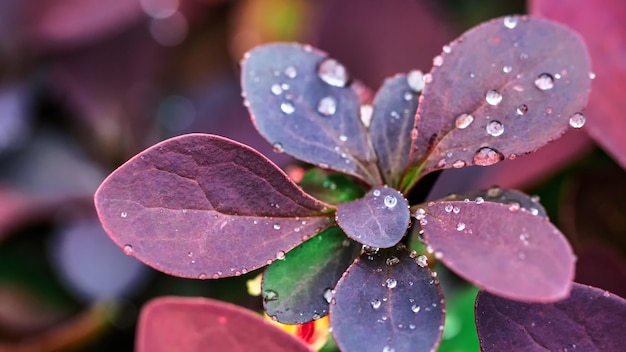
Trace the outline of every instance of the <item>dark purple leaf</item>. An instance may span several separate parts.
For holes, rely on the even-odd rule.
[[[302,324],[312,321],[328,314],[329,301],[332,297],[332,291],[343,273],[360,253],[361,246],[348,239],[338,227],[331,227],[287,253],[282,260],[275,261],[264,271],[262,285],[265,311],[279,322],[287,324]]]
[[[373,185],[382,183],[375,165],[375,155],[370,147],[365,128],[360,119],[360,100],[357,92],[353,87],[344,66],[317,49],[297,44],[276,43],[258,47],[250,51],[242,62],[242,86],[253,121],[260,133],[274,146],[276,151],[283,151],[301,160],[324,167],[347,173],[361,178]]]
[[[417,209],[416,215],[424,232],[424,239],[434,251],[434,255],[459,275],[478,286],[495,294],[513,299],[537,302],[548,302],[564,298],[568,295],[574,274],[574,256],[568,242],[555,226],[550,223],[547,218],[534,215],[522,208],[491,202],[438,201]]]
[[[331,225],[333,219],[324,213],[329,211],[324,204],[306,195],[280,170],[266,158],[249,147],[218,136],[198,134],[190,134],[167,140],[144,151],[120,167],[105,180],[96,193],[95,200],[99,216],[105,230],[119,246],[145,263],[157,269],[176,276],[202,278],[238,275],[268,264],[304,240]]]
[[[539,202],[539,198],[529,196],[520,191],[508,189],[505,189],[495,186],[487,189],[458,194],[453,194],[446,197],[442,200],[449,201],[455,201],[474,202],[479,204],[483,202],[493,202],[509,205],[509,210],[514,211],[518,210],[522,208],[534,215],[536,215],[547,218],[547,214],[544,208]]]
[[[386,186],[373,188],[364,197],[355,201],[337,205],[336,221],[348,236],[356,241],[368,246],[379,248],[386,248],[397,244],[404,235],[410,223],[410,214],[408,202],[401,193],[394,189]]]
[[[254,350],[263,351],[298,351],[307,352],[311,350],[300,341],[250,311],[229,303],[202,298],[162,297],[148,302],[143,308],[140,316],[136,338],[136,351],[141,352],[166,352],[174,351],[197,352],[210,350],[221,351],[236,351],[241,352]]]
[[[408,75],[402,74],[386,80],[374,98],[372,120],[369,130],[372,142],[378,158],[378,163],[385,183],[393,187],[398,187],[402,176],[408,164],[411,142],[411,135],[417,103],[419,93],[423,84],[422,74],[418,71],[412,71]]]
[[[482,351],[539,351],[621,351],[626,345],[626,336],[623,332],[623,328],[626,323],[626,300],[602,290],[589,286],[574,283],[569,298],[551,304],[527,303],[512,301],[481,291],[477,297],[475,309],[477,329]]]
[[[443,296],[439,283],[428,268],[419,266],[405,248],[384,250],[374,254],[364,253],[351,265],[337,285],[333,303],[330,308],[331,327],[338,346],[346,351],[433,351],[438,344],[443,330],[444,310]]]
[[[487,22],[467,32],[444,49],[443,53],[434,59],[434,66],[426,81],[416,120],[417,136],[412,145],[411,163],[426,172],[438,169],[476,165],[485,166],[531,152],[562,135],[569,126],[582,127],[584,117],[577,115],[585,106],[590,88],[590,62],[582,39],[566,27],[546,20],[523,16],[509,16]]]
[[[626,47],[626,3],[620,0],[603,0],[591,2],[580,0],[575,1],[567,0],[534,0],[529,2],[531,13],[549,18],[563,23],[578,31],[586,41],[594,67],[594,71],[597,77],[594,81],[587,111],[589,116],[588,130],[593,139],[612,155],[619,162],[622,167],[626,169],[626,143],[623,113],[626,109],[626,103],[621,94],[626,87],[626,65],[623,58]]]
[[[607,290],[626,299],[626,259],[622,253],[616,248],[596,243],[586,243],[578,248],[576,252],[578,259],[576,263],[576,274],[575,281],[584,284]]]

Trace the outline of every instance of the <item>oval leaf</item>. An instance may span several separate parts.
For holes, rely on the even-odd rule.
[[[297,44],[275,43],[258,47],[247,53],[242,63],[242,83],[244,95],[254,123],[261,134],[279,151],[283,151],[299,159],[325,168],[329,168],[356,176],[372,184],[381,184],[375,162],[375,156],[369,145],[365,127],[360,120],[360,101],[357,90],[353,89],[344,66],[332,59],[328,58],[327,54],[311,47]]]
[[[369,130],[372,142],[377,155],[379,165],[385,183],[393,187],[398,187],[402,175],[407,167],[411,144],[411,133],[414,123],[414,118],[417,107],[418,95],[423,84],[422,74],[418,71],[413,71],[408,74],[402,74],[386,80],[375,96],[373,103],[372,121]]]
[[[596,288],[575,283],[568,299],[549,304],[527,303],[512,301],[481,291],[476,298],[476,323],[482,351],[622,351],[626,343],[626,337],[623,333],[623,328],[626,323],[626,300],[602,290]]]
[[[443,330],[444,312],[443,296],[439,283],[428,268],[419,266],[406,250],[389,249],[375,254],[364,253],[351,265],[337,285],[334,300],[330,308],[331,327],[338,346],[346,351],[433,351],[438,344]]]
[[[352,202],[339,204],[337,207],[336,220],[338,224],[350,238],[365,245],[378,248],[384,248],[391,247],[399,242],[404,235],[410,223],[410,214],[408,202],[401,193],[394,189],[386,186],[373,188],[362,198]]]
[[[478,286],[495,294],[512,299],[536,302],[551,302],[568,296],[574,274],[574,255],[568,242],[555,226],[550,223],[546,218],[534,215],[522,208],[512,208],[508,205],[491,202],[482,203],[458,201],[429,202],[426,207],[418,208],[416,215],[424,232],[424,239],[435,251],[435,256],[458,274]]]
[[[458,194],[452,194],[441,200],[448,201],[463,201],[468,200],[480,204],[485,201],[505,204],[509,206],[509,210],[514,211],[522,208],[534,215],[537,215],[546,218],[548,217],[546,210],[539,202],[538,198],[529,196],[522,192],[515,190],[505,189],[495,186],[488,189],[464,193]]]
[[[328,314],[329,301],[332,297],[332,291],[343,273],[360,253],[361,246],[348,239],[338,227],[332,227],[314,237],[287,253],[283,260],[275,261],[264,271],[262,285],[265,311],[279,322],[287,324],[302,324],[312,321]]]
[[[305,239],[332,225],[332,219],[322,213],[327,210],[325,205],[303,193],[285,174],[266,158],[251,148],[221,137],[201,134],[191,134],[170,139],[156,145],[137,155],[115,171],[102,183],[95,196],[97,211],[104,228],[111,237],[126,253],[159,270],[175,276],[201,278],[239,275],[272,262],[281,251],[286,252]]]
[[[417,138],[413,140],[411,163],[423,167],[425,172],[440,169],[473,165],[485,166],[531,152],[562,135],[570,125],[581,127],[581,120],[575,116],[586,104],[590,90],[590,61],[583,41],[577,34],[564,26],[550,21],[524,16],[511,16],[490,21],[472,29],[444,48],[444,52],[434,60],[435,64],[424,88],[416,119]]]
[[[136,343],[136,351],[141,352],[159,352],[182,351],[189,352],[213,350],[220,351],[299,351],[306,352],[311,351],[308,347],[294,337],[265,321],[259,316],[238,306],[229,303],[202,298],[160,297],[147,303],[142,309],[138,324]]]

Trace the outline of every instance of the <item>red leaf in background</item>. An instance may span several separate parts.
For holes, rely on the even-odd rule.
[[[164,352],[181,351],[188,352],[221,351],[245,352],[252,351],[283,351],[288,352],[295,351],[310,352],[309,348],[292,336],[250,311],[229,303],[202,298],[162,297],[149,302],[143,307],[139,320],[136,336],[136,352]]]
[[[529,0],[530,13],[564,23],[580,33],[586,42],[592,59],[593,69],[597,76],[593,83],[592,91],[587,109],[589,135],[620,163],[622,167],[626,168],[626,120],[623,115],[626,110],[626,102],[623,98],[623,92],[626,88],[626,61],[624,57],[626,50],[626,2],[619,0],[601,0],[597,1],[573,0]]]

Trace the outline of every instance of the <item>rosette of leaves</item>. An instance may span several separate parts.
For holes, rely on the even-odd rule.
[[[530,304],[544,304],[568,297],[572,284],[575,257],[569,244],[535,200],[519,192],[495,188],[413,205],[405,198],[423,176],[438,170],[476,165],[486,166],[527,154],[562,135],[569,128],[581,128],[586,120],[582,112],[590,91],[590,63],[584,43],[576,33],[554,22],[525,16],[508,16],[479,25],[444,47],[428,74],[415,71],[388,78],[374,95],[349,75],[346,67],[312,46],[280,42],[259,47],[247,53],[241,65],[243,94],[255,127],[276,149],[318,167],[305,175],[300,187],[267,158],[245,145],[215,135],[191,134],[168,139],[135,156],[106,178],[94,197],[103,228],[124,251],[156,269],[175,276],[204,279],[241,275],[269,264],[262,283],[265,311],[280,323],[301,324],[330,313],[333,336],[342,350],[375,351],[434,350],[441,339],[445,312],[443,295],[436,277],[426,263],[424,253],[410,252],[404,245],[413,216],[428,251],[454,272],[494,296]]]

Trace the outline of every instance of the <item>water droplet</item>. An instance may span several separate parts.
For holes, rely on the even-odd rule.
[[[376,197],[380,196],[381,193],[380,190],[377,189],[373,191],[373,195]]]
[[[279,84],[273,84],[271,87],[271,91],[274,95],[278,95],[282,94],[283,91]]]
[[[424,255],[419,255],[416,259],[417,264],[422,267],[427,267],[428,265],[428,257]]]
[[[504,73],[510,73],[512,71],[512,67],[510,66],[504,66],[503,69],[502,69]]]
[[[396,256],[391,256],[386,259],[386,265],[391,266],[393,266],[399,263],[400,262],[399,258],[395,257]]]
[[[536,216],[537,214],[538,216],[539,210],[536,208],[533,207],[529,209],[529,210],[531,214]]]
[[[553,88],[554,86],[554,79],[551,74],[545,73],[541,73],[534,82],[535,86],[540,90],[548,90]]]
[[[327,303],[331,303],[333,296],[333,294],[332,289],[328,288],[324,291],[323,296]]]
[[[340,141],[345,142],[349,139],[348,138],[346,135],[340,135],[339,138]]]
[[[453,207],[453,213],[458,214],[460,212],[460,208],[458,207]]]
[[[461,160],[457,160],[452,164],[453,168],[461,168],[465,166],[466,165],[465,161]]]
[[[476,204],[480,204],[484,203],[484,198],[480,197],[477,197],[475,200]]]
[[[443,57],[440,55],[438,55],[433,58],[433,66],[441,66],[443,63]]]
[[[120,215],[122,218],[126,218],[128,216],[127,212],[121,212]]]
[[[388,278],[386,281],[386,287],[390,288],[391,289],[395,288],[397,285],[397,280],[393,278]]]
[[[520,234],[519,238],[525,246],[528,246],[529,244],[529,234],[525,233],[521,233],[523,234]]]
[[[589,74],[589,78],[592,79],[592,80],[596,78],[596,74],[594,72],[590,72]]]
[[[441,259],[443,257],[443,253],[439,251],[435,251],[434,253],[434,257],[437,259]]]
[[[609,291],[605,291],[603,294],[603,297],[607,297],[606,298],[610,297],[610,293]]]
[[[466,128],[473,122],[474,118],[472,115],[468,114],[462,114],[457,117],[455,122],[455,126],[460,129],[464,129]]]
[[[507,28],[512,29],[516,27],[518,23],[518,21],[517,17],[511,16],[505,16],[503,20],[504,26]]]
[[[288,115],[293,113],[295,112],[295,108],[294,105],[288,102],[283,102],[280,107],[282,112]]]
[[[279,296],[277,292],[272,290],[265,290],[264,293],[264,297],[263,297],[265,302],[275,301],[279,299]]]
[[[453,208],[453,205],[451,204],[447,204],[444,208],[444,210],[448,213],[452,212]]]
[[[374,309],[378,309],[381,305],[381,301],[377,299],[372,299],[370,302],[371,305]]]
[[[509,210],[512,212],[518,212],[521,207],[520,203],[516,202],[513,202],[509,203]]]
[[[395,352],[395,349],[393,347],[389,346],[385,346],[382,351],[383,352]]]
[[[134,249],[132,245],[128,244],[126,244],[123,249],[124,254],[129,255],[131,255],[134,251]]]
[[[285,260],[285,252],[283,251],[278,251],[275,256],[277,260]]]
[[[330,116],[334,114],[335,114],[337,108],[337,104],[336,100],[332,97],[331,96],[327,96],[327,97],[322,98],[319,102],[317,109],[319,113],[325,116]]]
[[[282,84],[280,85],[282,86],[280,86],[282,90],[287,91],[285,90],[289,90],[290,86],[288,84],[284,83]]]
[[[409,329],[414,330],[416,329],[416,325],[414,324],[410,324],[409,327]]]
[[[459,222],[456,227],[457,231],[462,231],[464,230],[466,226],[463,222]]]
[[[571,127],[576,128],[582,128],[584,125],[586,120],[585,116],[582,113],[578,112],[574,114],[569,118],[569,123]]]
[[[405,101],[409,101],[413,98],[413,94],[409,92],[405,92],[403,96],[403,97]],[[399,114],[396,113],[396,119],[400,118],[399,117]]]
[[[284,70],[284,74],[288,77],[292,79],[296,77],[297,75],[297,71],[295,67],[293,66],[289,66]]]
[[[451,51],[451,46],[449,45],[445,45],[442,47],[442,51],[447,54],[449,54]]]
[[[483,166],[487,166],[492,165],[503,160],[504,156],[497,151],[488,147],[481,148],[474,154],[473,161],[475,165]]]
[[[418,313],[421,309],[422,308],[418,305],[414,304],[415,305],[412,305],[411,309],[414,313]]]
[[[433,79],[432,74],[428,73],[423,75],[423,80],[425,84],[431,83]]]
[[[198,279],[203,280],[207,279],[207,275],[205,273],[201,273],[198,275]]]
[[[281,143],[277,142],[273,144],[273,151],[277,153],[283,153],[284,151],[283,145]]]
[[[504,132],[504,125],[500,122],[496,120],[493,120],[487,124],[486,129],[487,133],[492,136],[496,137],[502,135]]]
[[[501,94],[497,91],[493,89],[492,89],[488,91],[487,92],[485,96],[486,101],[489,105],[496,106],[501,102],[503,98]]]
[[[369,128],[371,121],[373,112],[373,108],[370,104],[365,104],[360,107],[360,117],[361,121],[366,128]]]
[[[393,208],[397,205],[398,201],[396,197],[391,195],[387,195],[384,199],[384,203],[385,207],[389,208]]]
[[[344,87],[348,80],[348,75],[346,70],[344,66],[337,61],[330,58],[328,58],[321,62],[318,68],[318,75],[323,81],[332,86],[340,87]]]
[[[275,230],[280,230],[281,228],[280,224],[274,224],[273,227]]]
[[[407,82],[409,86],[413,91],[417,93],[421,92],[424,86],[424,76],[422,72],[418,70],[412,70],[414,71],[410,71],[407,75]]]
[[[528,106],[525,104],[521,104],[517,107],[516,112],[517,114],[521,116],[526,114],[528,111]]]

